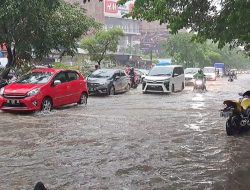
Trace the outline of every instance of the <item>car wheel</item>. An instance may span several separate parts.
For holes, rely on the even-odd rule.
[[[124,90],[129,91],[130,89],[130,84],[127,84],[126,89]]]
[[[112,85],[109,90],[109,95],[115,95],[115,87]]]
[[[46,97],[45,97],[42,102],[41,107],[41,111],[44,112],[50,112],[52,108],[52,102],[50,98]]]
[[[86,93],[84,92],[83,92],[80,97],[80,99],[77,103],[81,105],[87,105],[87,101],[88,97]]]
[[[172,86],[171,92],[175,92],[175,88],[173,83]]]

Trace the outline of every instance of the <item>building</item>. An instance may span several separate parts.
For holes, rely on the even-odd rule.
[[[118,49],[119,52],[128,52],[129,50],[139,48],[140,44],[140,21],[134,20],[130,18],[123,18],[124,14],[129,13],[133,8],[134,4],[134,0],[132,0],[127,3],[123,6],[118,6],[117,4],[118,0],[104,0],[100,3],[99,0],[93,0],[84,4],[83,4],[81,0],[65,0],[68,2],[81,6],[86,9],[86,15],[93,17],[97,21],[103,24],[105,29],[109,29],[114,27],[118,27],[123,29],[125,36],[121,38]],[[131,53],[132,55],[132,50]]]

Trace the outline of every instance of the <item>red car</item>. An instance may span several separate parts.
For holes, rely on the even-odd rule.
[[[83,104],[87,104],[88,92],[87,83],[85,79],[82,74],[77,71],[60,69],[48,68],[43,68],[41,69],[35,69],[30,74],[24,75],[21,79],[14,83],[8,85],[0,89],[0,109],[7,111],[35,111],[39,110],[46,111],[50,111],[52,108],[74,103]]]

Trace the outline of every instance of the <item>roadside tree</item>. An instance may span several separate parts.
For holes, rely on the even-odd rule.
[[[99,67],[100,67],[102,61],[105,60],[110,59],[110,55],[107,53],[116,52],[118,47],[120,36],[121,38],[124,34],[121,28],[113,28],[109,30],[103,30],[97,31],[94,35],[84,38],[81,43],[81,47],[84,49],[88,50],[90,58],[90,60],[98,63]]]
[[[18,64],[30,61],[32,57],[39,58],[46,56],[54,49],[61,51],[64,53],[68,52],[73,53],[77,46],[77,40],[92,27],[96,27],[99,25],[92,19],[87,17],[82,9],[67,3],[62,0],[17,0],[2,0],[0,4],[0,44],[5,43],[7,48],[8,58],[8,63],[2,73],[1,71],[1,77],[5,78],[8,74],[11,68]]]

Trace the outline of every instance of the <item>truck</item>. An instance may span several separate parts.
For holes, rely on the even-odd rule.
[[[217,76],[223,77],[225,74],[225,64],[223,63],[214,63],[214,66],[216,70]]]

